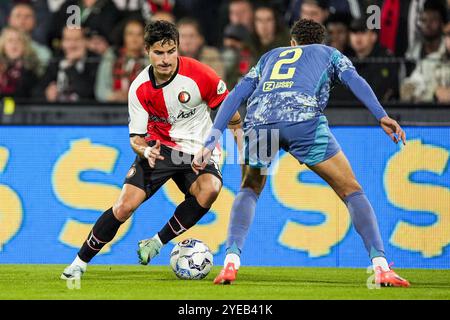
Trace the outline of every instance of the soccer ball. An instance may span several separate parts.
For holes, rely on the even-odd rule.
[[[199,240],[190,238],[182,241],[175,245],[171,252],[170,258],[170,262],[172,269],[177,277],[181,279],[196,280],[202,279],[208,275],[213,265],[213,257],[207,245]]]

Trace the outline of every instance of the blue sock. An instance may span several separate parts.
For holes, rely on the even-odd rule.
[[[247,235],[255,214],[256,203],[258,199],[259,195],[250,188],[243,188],[236,196],[233,203],[228,231],[227,248],[227,254],[234,253],[240,255]]]
[[[363,191],[359,191],[351,194],[344,199],[344,201],[347,206],[354,226],[356,230],[361,236],[371,259],[378,257],[384,257],[384,248],[376,217],[373,209],[369,201]]]

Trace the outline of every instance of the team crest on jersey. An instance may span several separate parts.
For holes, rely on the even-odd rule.
[[[189,93],[187,91],[183,91],[179,93],[178,98],[179,102],[184,103],[185,103],[189,102],[191,97]]]
[[[129,170],[126,177],[129,178],[133,177],[135,175],[136,171],[136,170],[135,166],[132,166]]]

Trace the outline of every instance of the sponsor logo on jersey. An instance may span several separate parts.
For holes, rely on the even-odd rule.
[[[217,94],[220,95],[226,92],[227,88],[225,82],[221,80],[220,80],[217,87]]]
[[[152,122],[156,122],[167,123],[171,124],[170,120],[172,120],[167,118],[162,118],[158,116],[154,115],[149,115],[149,121]]]
[[[186,119],[192,116],[196,113],[196,109],[192,109],[192,110],[186,112],[182,110],[177,116],[171,115],[167,118],[162,118],[155,115],[149,115],[149,121],[152,122],[158,122],[162,123],[173,124],[179,120]]]
[[[194,115],[196,111],[196,109],[192,109],[192,110],[188,112],[182,111],[184,110],[180,111],[180,112],[177,117],[177,121],[179,119],[186,119]]]
[[[273,91],[271,90],[282,88],[290,88],[293,86],[294,82],[292,81],[283,81],[279,82],[271,81],[267,81],[263,83],[263,91],[266,92]]]
[[[191,97],[189,93],[186,91],[181,91],[178,96],[178,98],[179,102],[184,103],[185,103],[189,102]]]

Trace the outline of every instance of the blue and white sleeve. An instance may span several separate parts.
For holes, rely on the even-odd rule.
[[[351,61],[344,55],[337,50],[333,54],[332,60],[335,72],[341,82],[346,85],[361,102],[365,105],[378,121],[385,116],[387,116],[387,114],[370,86],[365,79],[360,76],[357,72]]]

